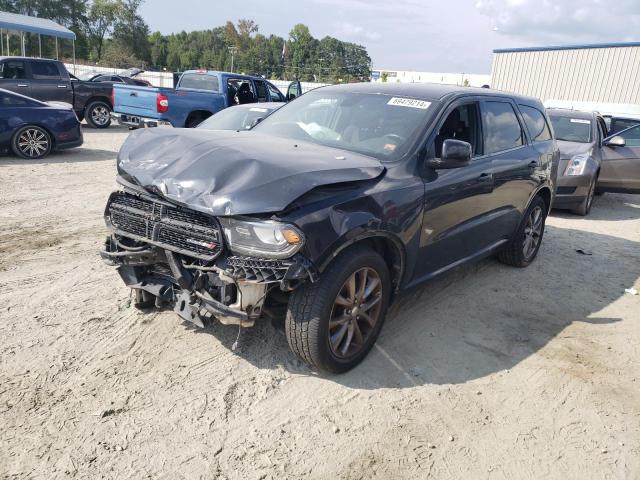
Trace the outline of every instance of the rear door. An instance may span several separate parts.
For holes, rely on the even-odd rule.
[[[30,62],[31,72],[31,96],[42,101],[50,101],[63,102],[73,104],[73,94],[70,80],[66,71],[59,71],[64,66],[53,61],[41,60],[34,60]]]
[[[27,63],[23,60],[16,60],[6,59],[0,63],[0,88],[2,88],[22,94],[27,96],[31,96],[31,82]]]
[[[597,185],[598,191],[603,191],[629,193],[640,193],[640,124],[616,134],[625,139],[625,147],[605,146],[602,147],[602,158],[601,169]]]
[[[548,149],[543,147],[539,150],[528,142],[523,118],[518,115],[518,107],[509,99],[496,97],[481,102],[484,149],[485,155],[491,159],[494,188],[492,233],[497,240],[510,238],[518,226],[532,194],[540,181],[537,177],[545,178],[546,162],[551,162],[551,158],[541,159]]]

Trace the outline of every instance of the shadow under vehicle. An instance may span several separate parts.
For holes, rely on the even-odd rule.
[[[116,265],[126,285],[135,290],[138,307],[171,306],[184,319],[200,326],[214,318],[227,325],[252,326],[264,314],[286,312],[285,329],[289,345],[300,358],[320,371],[343,372],[358,364],[372,348],[381,329],[387,309],[397,294],[461,265],[495,254],[506,264],[524,268],[534,260],[540,247],[553,189],[551,169],[559,154],[540,101],[490,90],[438,85],[395,85],[359,84],[318,88],[274,112],[248,132],[165,129],[144,129],[131,134],[118,155],[118,181],[123,189],[111,194],[104,216],[111,231],[101,255],[109,264]]]

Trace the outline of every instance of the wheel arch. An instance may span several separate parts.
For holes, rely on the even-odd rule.
[[[544,185],[534,192],[526,206],[525,213],[531,203],[531,202],[536,196],[540,196],[545,202],[547,209],[547,213],[550,212],[552,204],[552,194],[551,189],[548,185]]]
[[[398,291],[402,283],[406,267],[406,250],[402,242],[398,237],[391,233],[382,231],[370,231],[351,236],[345,235],[330,249],[331,253],[322,260],[318,266],[318,270],[322,272],[342,253],[351,248],[359,246],[367,246],[377,252],[383,258],[389,269],[393,290]]]
[[[100,101],[106,103],[113,111],[113,106],[111,102],[111,99],[105,96],[99,95],[95,95],[91,97],[85,102],[85,104],[83,110],[83,114],[86,114],[86,110],[90,104],[96,101]]]
[[[42,129],[46,131],[49,136],[51,140],[51,144],[52,150],[56,145],[56,138],[49,127],[43,124],[35,122],[25,122],[14,129],[14,131],[11,137],[11,143],[17,134],[18,131],[26,127],[37,127]]]

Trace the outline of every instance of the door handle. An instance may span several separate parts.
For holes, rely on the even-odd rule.
[[[67,86],[65,85],[58,85],[57,88],[67,88]]]
[[[132,92],[131,91],[130,96],[135,97],[137,97],[137,93],[136,92]]]
[[[491,182],[493,179],[493,175],[489,173],[483,173],[479,176],[478,181],[481,182]]]
[[[528,168],[533,169],[540,167],[538,161],[532,161],[528,164]]]
[[[16,86],[21,87],[28,87],[28,84],[19,84]]]

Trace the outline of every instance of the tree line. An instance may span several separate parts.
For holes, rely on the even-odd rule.
[[[272,34],[267,36],[259,32],[259,26],[252,20],[242,19],[235,23],[228,21],[223,25],[207,30],[177,33],[166,35],[156,32],[152,33],[139,12],[143,0],[0,0],[0,10],[51,19],[76,33],[75,52],[77,59],[95,64],[122,68],[135,67],[158,70],[179,71],[195,68],[205,68],[263,75],[273,79],[294,79],[331,83],[358,81],[368,81],[371,73],[371,60],[364,46],[327,36],[321,39],[313,38],[307,25],[297,24],[292,28],[287,39]],[[28,55],[37,55],[41,47],[43,57],[55,57],[55,40],[43,36],[39,44],[37,35],[26,34],[25,41]],[[59,42],[59,56],[70,59],[72,55],[71,43]],[[19,54],[19,38],[12,40],[11,53]]]

